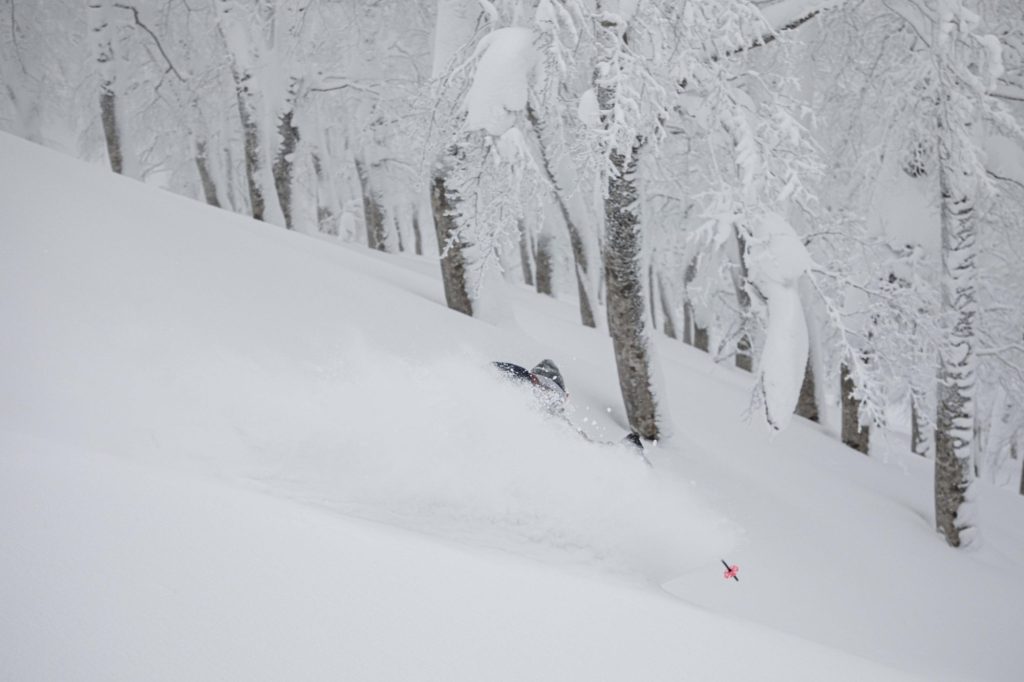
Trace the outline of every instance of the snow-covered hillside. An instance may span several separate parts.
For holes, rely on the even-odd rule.
[[[499,328],[446,309],[435,262],[325,243],[166,194],[2,134],[0,148],[0,544],[0,671],[14,680],[205,679],[670,680],[1017,679],[1024,568],[1024,497],[981,487],[981,548],[953,551],[933,531],[930,464],[893,448],[887,461],[865,458],[800,420],[771,441],[764,426],[745,422],[752,379],[668,338],[658,344],[677,436],[649,450],[653,469],[617,442],[625,431],[610,343],[601,332],[580,327],[572,304],[513,290],[515,322]],[[531,364],[546,356],[560,363],[572,398],[571,422],[605,445],[587,442],[490,371],[493,358]],[[740,582],[722,580],[721,558],[741,565]]]

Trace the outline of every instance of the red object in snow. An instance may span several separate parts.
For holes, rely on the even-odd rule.
[[[721,560],[726,569],[723,575],[724,579],[728,579],[732,578],[738,582],[738,578],[737,575],[739,571],[739,565],[729,565],[725,560]]]

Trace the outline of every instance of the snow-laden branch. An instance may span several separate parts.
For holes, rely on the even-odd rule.
[[[777,31],[789,30],[797,27],[822,11],[831,10],[849,1],[847,0],[781,0],[780,2],[761,8],[761,12],[767,22]]]
[[[770,29],[757,38],[749,45],[737,48],[726,53],[725,57],[741,53],[754,48],[766,45],[776,40],[781,33],[794,30],[816,17],[822,12],[833,9],[849,1],[847,0],[781,0],[783,1],[761,9],[762,16]],[[720,57],[716,55],[712,59],[717,61]]]
[[[307,90],[310,92],[329,92],[347,89],[351,89],[376,95],[380,93],[379,88],[373,87],[359,83],[347,78],[332,76],[319,76],[312,80]]]
[[[790,224],[780,214],[768,213],[752,223],[747,259],[750,269],[750,280],[764,300],[768,310],[766,335],[759,364],[759,384],[767,421],[773,429],[782,430],[788,425],[797,403],[808,357],[809,343],[808,331],[797,284],[802,276],[814,266],[813,260]]]
[[[501,136],[514,126],[517,114],[526,109],[530,76],[540,58],[533,44],[533,34],[528,28],[510,27],[496,30],[482,38],[475,52],[480,55],[472,82],[464,101],[466,116],[465,126],[468,130],[485,129],[491,136]]]

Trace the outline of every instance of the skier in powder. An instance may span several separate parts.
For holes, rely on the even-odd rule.
[[[549,413],[563,418],[585,439],[591,442],[596,442],[580,429],[572,425],[565,413],[565,407],[569,397],[562,374],[557,365],[551,359],[544,359],[529,370],[522,366],[509,362],[497,361],[492,364],[514,382],[530,385],[534,396]],[[646,463],[650,464],[643,452],[644,448],[640,437],[634,432],[629,432],[621,442],[634,447]]]
[[[564,380],[556,364],[551,359],[544,359],[529,370],[519,365],[508,362],[493,362],[494,366],[512,380],[530,385],[536,398],[552,414],[563,415],[568,397]]]

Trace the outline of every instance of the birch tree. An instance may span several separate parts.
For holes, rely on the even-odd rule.
[[[110,167],[115,173],[130,174],[126,166],[125,142],[122,119],[116,58],[117,33],[115,21],[113,0],[86,0],[89,27],[90,43],[99,76],[99,106],[101,122]]]
[[[455,189],[450,186],[449,177],[458,161],[461,152],[459,146],[451,138],[459,127],[456,120],[455,130],[447,130],[442,133],[444,143],[432,166],[430,173],[430,194],[441,264],[442,279],[448,308],[473,316],[473,306],[467,282],[466,261],[463,245],[458,239],[458,228],[455,218],[461,198]],[[457,57],[472,40],[477,22],[481,14],[478,5],[467,0],[439,0],[435,29],[432,80],[437,84],[449,72]]]
[[[267,126],[268,115],[265,89],[259,78],[258,64],[261,57],[262,38],[251,6],[248,11],[236,0],[216,0],[218,28],[224,41],[230,61],[238,113],[242,128],[245,172],[252,218],[284,226],[285,221],[278,198],[271,165]]]

